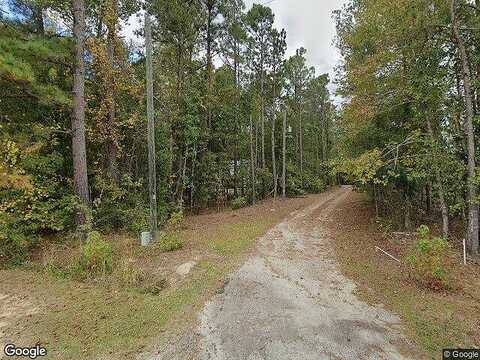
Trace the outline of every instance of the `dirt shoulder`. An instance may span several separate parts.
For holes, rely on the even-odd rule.
[[[308,206],[317,201],[319,194],[306,197],[275,201],[269,200],[244,209],[189,217],[175,235],[184,242],[183,248],[173,252],[164,253],[157,249],[141,248],[138,244],[138,239],[122,234],[113,234],[106,236],[114,248],[115,256],[137,265],[151,274],[166,279],[167,287],[157,295],[141,293],[127,287],[123,288],[100,282],[80,282],[48,274],[41,270],[47,251],[37,256],[36,267],[29,269],[16,269],[0,271],[0,311],[0,347],[9,342],[24,346],[43,344],[48,351],[47,359],[133,359],[140,353],[154,351],[154,345],[196,320],[196,315],[203,305],[218,289],[222,289],[227,275],[236,269],[253,250],[257,239],[291,212]],[[61,257],[76,252],[74,245],[62,245]],[[193,266],[187,274],[178,274],[178,267],[192,261]]]
[[[352,193],[337,210],[335,221],[328,222],[328,227],[334,246],[336,257],[344,274],[357,284],[356,292],[359,297],[371,304],[384,304],[387,309],[392,311],[400,316],[407,336],[412,339],[423,352],[422,359],[436,359],[440,357],[442,348],[476,348],[480,347],[480,271],[478,266],[461,267],[454,281],[460,285],[458,290],[447,292],[437,292],[422,288],[408,278],[405,268],[381,253],[374,250],[376,245],[401,259],[405,256],[407,248],[415,238],[411,236],[394,236],[390,233],[383,233],[375,221],[371,206],[364,194]]]

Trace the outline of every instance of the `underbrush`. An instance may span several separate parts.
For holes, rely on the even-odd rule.
[[[237,210],[241,208],[246,207],[248,204],[247,198],[242,196],[236,198],[231,202],[231,206],[232,210]]]
[[[84,282],[91,282],[118,289],[131,289],[143,293],[157,295],[168,286],[167,280],[163,277],[145,271],[143,267],[138,264],[135,257],[136,249],[141,247],[132,240],[125,241],[122,245],[113,246],[111,242],[105,240],[101,234],[95,231],[88,232],[87,240],[80,246],[73,244],[56,247],[50,246],[46,252],[41,270],[54,277]],[[162,246],[162,251],[172,251],[181,247],[178,242],[172,241]]]
[[[420,227],[416,234],[398,233],[394,235],[391,224],[386,224],[380,229],[374,212],[364,194],[353,194],[350,201],[341,208],[338,217],[339,221],[332,230],[337,258],[343,272],[357,284],[356,293],[363,300],[371,304],[381,304],[401,317],[407,336],[414,340],[424,352],[421,356],[417,354],[412,358],[436,358],[442,349],[455,347],[474,348],[480,345],[479,327],[480,275],[478,266],[473,264],[463,265],[459,252],[448,242],[431,234],[430,230],[425,226]],[[403,261],[398,267],[393,260],[381,253],[374,254],[376,245]]]
[[[430,230],[425,224],[418,228],[417,233],[418,239],[408,252],[408,254],[405,258],[405,262],[409,268],[409,275],[413,277],[420,285],[430,289],[439,290],[445,290],[452,289],[452,278],[454,270],[453,256],[449,242],[445,239],[431,235]]]

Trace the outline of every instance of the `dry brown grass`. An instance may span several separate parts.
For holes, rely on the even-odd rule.
[[[291,212],[311,204],[316,200],[317,195],[283,201],[265,201],[254,206],[238,210],[187,217],[181,228],[166,235],[177,237],[183,241],[183,248],[172,252],[164,252],[157,246],[143,248],[139,246],[139,240],[126,234],[111,234],[105,237],[112,245],[117,266],[112,275],[105,278],[81,282],[73,280],[68,276],[43,271],[45,265],[52,261],[59,270],[75,261],[79,253],[78,243],[74,241],[60,241],[56,244],[45,246],[34,258],[35,267],[28,269],[17,269],[0,271],[0,299],[4,297],[24,310],[0,317],[0,346],[8,342],[25,345],[44,344],[49,352],[48,359],[98,359],[105,355],[109,358],[122,359],[133,359],[138,351],[146,351],[161,338],[195,320],[195,315],[210,296],[223,286],[227,275],[236,268],[255,247],[255,240]],[[168,286],[157,295],[142,290],[137,283],[143,277],[166,280]],[[191,260],[197,261],[196,265],[188,276],[180,276],[175,273],[176,266]]]
[[[424,358],[439,358],[441,349],[451,347],[480,348],[480,269],[478,265],[456,266],[457,271],[452,274],[452,289],[448,291],[434,291],[423,287],[412,279],[405,264],[400,265],[383,254],[374,250],[376,245],[398,258],[403,259],[416,237],[406,234],[399,234],[395,236],[389,231],[384,232],[379,223],[375,222],[373,210],[365,195],[353,192],[339,210],[337,219],[329,225],[338,260],[344,273],[358,284],[357,292],[361,298],[371,303],[380,303],[401,316],[408,336],[416,342],[425,352]],[[461,258],[458,252],[454,261],[460,264]]]

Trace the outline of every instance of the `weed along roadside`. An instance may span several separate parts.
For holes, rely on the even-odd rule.
[[[190,324],[195,324],[197,315],[206,300],[222,288],[229,273],[239,266],[255,246],[255,240],[291,212],[315,202],[316,195],[282,201],[264,201],[253,207],[243,207],[238,210],[188,217],[171,224],[155,244],[144,247],[140,246],[139,239],[125,234],[105,235],[91,232],[89,240],[81,247],[74,241],[60,248],[56,246],[45,246],[25,268],[0,270],[1,289],[0,294],[5,305],[1,318],[0,337],[2,341],[23,344],[40,344],[48,350],[47,358],[58,359],[123,358],[134,359],[137,353],[146,352],[163,338]],[[191,262],[195,263],[186,274],[177,272],[178,267]]]

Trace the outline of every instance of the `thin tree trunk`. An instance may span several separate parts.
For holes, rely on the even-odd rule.
[[[37,34],[41,35],[45,35],[44,21],[43,12],[43,8],[40,6],[34,6],[34,10],[35,30]]]
[[[443,236],[448,239],[449,233],[449,223],[448,208],[445,201],[443,184],[437,162],[436,161],[436,139],[433,132],[430,120],[431,119],[427,118],[427,127],[432,143],[434,147],[432,154],[433,166],[434,166],[435,176],[438,188],[438,192],[439,200],[442,216],[442,222]]]
[[[87,213],[90,203],[87,168],[85,130],[85,102],[84,98],[85,86],[85,61],[84,57],[85,41],[85,7],[84,0],[73,0],[74,25],[73,32],[75,40],[75,63],[73,85],[73,105],[72,128],[72,147],[73,159],[74,181],[74,191],[79,203],[76,209],[75,218],[76,225],[84,225],[87,220]]]
[[[322,161],[325,163],[327,160],[327,148],[326,121],[326,112],[325,105],[326,107],[325,100],[322,105],[322,111],[321,109],[322,115],[322,132],[321,130],[322,136]]]
[[[262,148],[261,149],[261,153],[262,169],[266,169],[265,152],[265,115],[264,94],[264,80],[263,59],[261,62],[261,75],[260,73],[261,79],[261,144]]]
[[[274,201],[277,197],[277,191],[278,187],[277,180],[276,157],[275,148],[275,138],[276,116],[276,111],[275,107],[276,101],[276,84],[275,86],[276,78],[275,71],[274,69],[273,90],[273,100],[272,123],[272,127],[271,142],[272,150],[271,148],[272,156],[272,164],[273,186],[273,195]]]
[[[272,163],[273,183],[274,187],[273,192],[273,198],[276,199],[277,195],[277,177],[276,164],[275,143],[275,114],[272,119],[272,134],[271,138],[272,152]]]
[[[478,204],[476,204],[477,189],[474,182],[475,176],[475,139],[473,121],[474,116],[472,98],[472,92],[471,77],[467,55],[464,43],[460,33],[458,21],[455,11],[456,9],[456,0],[450,0],[450,12],[454,37],[462,67],[462,75],[464,90],[464,94],[466,109],[465,129],[467,140],[467,155],[468,159],[467,163],[468,175],[467,181],[468,193],[468,227],[467,236],[469,243],[469,249],[472,254],[479,255],[479,233]]]
[[[211,102],[212,88],[213,69],[212,50],[212,45],[213,41],[212,32],[213,10],[214,2],[210,0],[207,0],[206,4],[207,10],[207,32],[206,36],[207,54],[207,84],[208,88],[207,103],[207,122],[209,130],[211,131],[212,125],[212,110],[210,102]],[[211,136],[209,136],[209,143],[211,143]]]
[[[255,184],[256,180],[255,177],[255,173],[256,161],[254,153],[254,147],[253,130],[253,126],[252,115],[250,115],[250,151],[251,161],[250,165],[251,171],[251,175],[252,195],[252,203],[255,204],[256,200],[256,193]]]
[[[300,114],[299,123],[299,141],[300,161],[300,173],[302,185],[303,187],[303,166],[304,162],[303,145],[303,128],[302,117]]]
[[[107,55],[110,68],[111,84],[108,84],[107,88],[108,110],[108,124],[109,132],[107,150],[107,173],[112,180],[117,183],[119,182],[119,175],[117,159],[118,149],[116,140],[115,127],[116,108],[115,103],[115,81],[116,81],[114,73],[115,67],[115,44],[116,40],[117,10],[118,5],[116,0],[111,0],[111,7],[110,12],[112,15],[107,22],[108,29],[107,42]]]
[[[379,218],[378,199],[378,195],[377,192],[376,185],[377,184],[373,183],[373,194],[374,198],[375,210],[376,218]]]
[[[284,199],[286,196],[286,142],[287,120],[287,113],[285,109],[284,111],[283,118],[282,145],[282,195]]]
[[[411,227],[411,209],[410,198],[408,194],[405,194],[404,199],[404,227],[406,231],[410,231]]]
[[[195,177],[195,170],[197,153],[196,144],[194,144],[193,149],[192,167],[191,172],[191,177],[190,196],[190,208],[193,208],[194,204],[195,185],[194,181]]]

